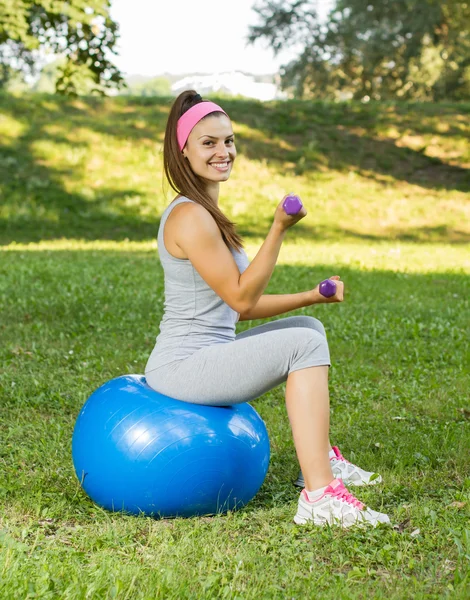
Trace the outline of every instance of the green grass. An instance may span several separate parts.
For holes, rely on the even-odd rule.
[[[296,228],[297,240],[388,240],[454,243],[470,243],[469,167],[470,105],[384,104],[267,103],[243,101],[223,101],[233,118],[240,156],[231,179],[224,188],[222,203],[245,237],[258,237],[267,231],[276,201],[291,189],[300,194],[312,216]],[[147,240],[154,237],[159,215],[171,195],[162,193],[162,139],[170,102],[158,98],[73,100],[47,96],[16,98],[3,96],[0,120],[0,244],[62,238]]]
[[[346,281],[346,302],[296,311],[317,316],[327,328],[331,350],[332,439],[352,461],[383,474],[385,484],[357,493],[367,503],[390,514],[395,527],[361,531],[296,527],[292,522],[298,494],[291,483],[298,471],[280,386],[253,403],[269,429],[272,453],[268,476],[256,497],[241,511],[209,518],[157,520],[104,512],[84,495],[73,472],[70,449],[74,421],[87,396],[103,382],[123,373],[142,373],[162,316],[163,277],[155,242],[158,219],[167,199],[161,190],[161,139],[168,104],[159,99],[68,100],[42,96],[30,98],[3,96],[0,120],[0,339],[0,598],[117,598],[121,599],[188,598],[467,598],[470,594],[470,396],[469,344],[470,250],[468,105],[261,104],[247,101],[224,102],[235,121],[240,155],[233,179],[222,190],[221,204],[240,227],[253,258],[278,201],[287,190],[300,193],[310,215],[289,234],[268,290],[272,293],[303,291],[336,272]],[[259,323],[239,323],[239,330]]]

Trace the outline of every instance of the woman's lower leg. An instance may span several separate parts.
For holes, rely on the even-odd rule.
[[[331,447],[329,441],[329,415],[328,366],[319,366],[299,370],[289,374],[286,385],[286,404],[297,455],[304,478],[306,490],[315,490],[328,485],[334,478],[331,468],[328,454]]]

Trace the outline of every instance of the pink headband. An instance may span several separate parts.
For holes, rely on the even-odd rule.
[[[195,105],[188,110],[179,118],[177,126],[177,138],[180,150],[182,151],[192,130],[199,121],[210,113],[216,112],[220,112],[227,114],[221,107],[214,103],[209,101],[203,101]]]

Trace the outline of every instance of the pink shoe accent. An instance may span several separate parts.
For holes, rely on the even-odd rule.
[[[361,510],[366,506],[358,500],[354,495],[350,493],[341,480],[335,479],[325,491],[325,496],[328,492],[334,497],[340,500],[343,500]]]
[[[357,499],[354,495],[350,493],[344,485],[342,481],[343,480],[335,479],[329,485],[326,489],[322,496],[313,501],[310,501],[307,492],[304,488],[301,493],[307,501],[311,504],[317,502],[323,498],[327,495],[329,495],[341,501],[343,501],[351,505],[360,510],[364,509],[365,505]]]
[[[333,459],[340,460],[341,460],[345,462],[350,463],[341,453],[338,447],[335,446],[331,448],[334,451],[335,455],[335,457],[333,457],[329,460],[335,460]]]

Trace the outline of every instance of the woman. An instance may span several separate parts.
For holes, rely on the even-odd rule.
[[[229,178],[236,156],[233,130],[229,117],[218,105],[204,100],[194,91],[185,91],[174,101],[167,123],[164,145],[164,166],[166,176],[178,195],[163,213],[158,234],[159,253],[165,276],[165,294],[164,313],[155,347],[148,361],[145,372],[148,384],[159,392],[187,402],[218,405],[229,405],[253,400],[281,383],[286,381],[286,405],[301,472],[297,484],[306,486],[301,492],[295,522],[299,524],[312,520],[315,524],[336,523],[346,526],[358,523],[390,522],[387,516],[364,507],[344,486],[343,479],[353,485],[372,484],[381,480],[345,461],[337,448],[332,449],[329,443],[329,398],[328,387],[329,351],[324,328],[318,320],[307,316],[291,317],[274,321],[235,335],[236,321],[272,317],[303,307],[324,302],[342,302],[344,285],[336,275],[336,294],[328,299],[320,295],[318,287],[303,293],[283,295],[263,294],[271,278],[286,231],[307,214],[304,208],[296,215],[288,216],[280,203],[275,212],[271,228],[254,260],[250,264],[234,225],[219,208],[219,185]]]

